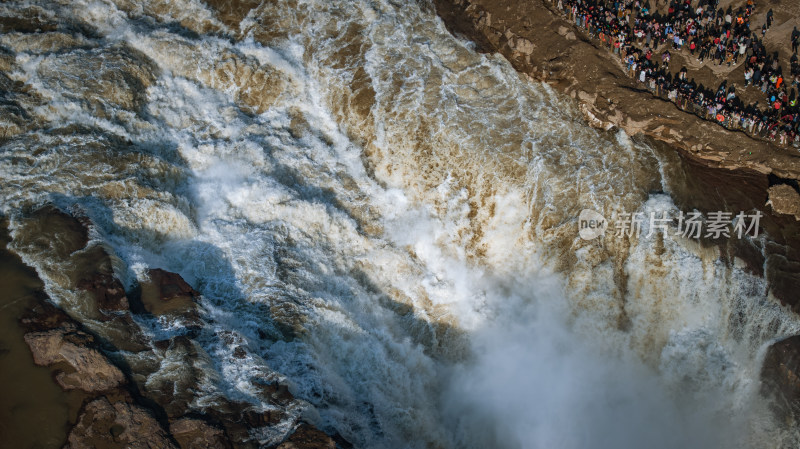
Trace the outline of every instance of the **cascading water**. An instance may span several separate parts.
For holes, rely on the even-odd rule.
[[[254,377],[285,378],[305,405],[295,411],[363,448],[438,447],[578,448],[777,447],[792,438],[792,432],[776,427],[758,392],[761,350],[770,340],[800,331],[798,320],[767,297],[765,281],[719,259],[715,250],[669,233],[629,240],[609,232],[602,240],[584,241],[578,237],[576,219],[581,210],[679,213],[662,172],[667,161],[645,143],[587,127],[575,105],[546,86],[520,76],[499,56],[480,55],[448,33],[427,4],[384,1],[264,1],[235,26],[218,21],[212,8],[198,1],[144,1],[2,2],[0,12],[7,17],[36,17],[54,29],[34,34],[12,32],[1,35],[3,86],[16,109],[6,108],[0,152],[0,203],[11,224],[14,250],[40,273],[53,300],[80,317],[81,295],[66,288],[69,268],[48,263],[48,246],[23,245],[25,209],[48,201],[65,210],[81,210],[95,224],[91,237],[118,257],[116,274],[130,287],[152,266],[178,272],[200,291],[209,326],[198,339],[212,359],[201,390],[252,401]],[[233,331],[252,351],[237,359],[218,335]],[[183,332],[166,321],[146,323],[150,332],[166,337]],[[103,324],[86,317],[87,325],[102,334]]]

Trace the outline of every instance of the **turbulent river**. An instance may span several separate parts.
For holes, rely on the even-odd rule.
[[[674,162],[645,142],[589,128],[574,101],[515,72],[499,55],[479,55],[468,42],[452,37],[427,2],[375,0],[274,0],[256,5],[243,20],[227,20],[201,1],[64,0],[0,2],[1,15],[32,21],[39,33],[10,32],[0,35],[0,64],[5,102],[0,120],[0,211],[9,218],[13,250],[38,271],[52,300],[80,318],[82,295],[66,287],[69,267],[49,262],[52,242],[32,241],[25,211],[46,203],[90,218],[92,243],[113,253],[115,274],[132,289],[152,266],[179,273],[199,291],[207,327],[196,339],[211,359],[199,391],[255,401],[252,378],[282,378],[301,402],[291,411],[363,448],[701,448],[777,447],[797,437],[774,422],[759,392],[761,359],[769,342],[800,331],[800,321],[769,296],[766,282],[737,263],[720,260],[718,248],[658,230],[651,237],[617,237],[611,228],[602,239],[581,240],[576,217],[587,207],[609,217],[622,212],[680,212],[672,197]],[[166,320],[142,323],[154,335],[168,337],[185,331]],[[233,357],[220,332],[232,332],[249,348],[248,357]],[[104,323],[85,317],[85,324],[102,335]]]

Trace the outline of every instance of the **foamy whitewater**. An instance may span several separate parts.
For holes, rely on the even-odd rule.
[[[202,294],[202,313],[209,325],[197,339],[209,355],[201,390],[210,398],[191,405],[197,410],[212,406],[214,394],[256,402],[253,378],[284,380],[302,404],[289,411],[363,448],[750,448],[793,446],[797,435],[775,423],[759,393],[760,360],[768,343],[800,331],[799,322],[768,296],[765,281],[718,260],[718,251],[660,231],[652,238],[580,240],[576,218],[584,207],[604,213],[664,211],[677,215],[659,157],[647,145],[588,127],[574,103],[546,86],[520,76],[499,56],[477,54],[468,43],[451,37],[428,3],[379,0],[264,1],[235,28],[220,21],[213,10],[199,1],[67,0],[0,3],[3,15],[34,15],[60,25],[57,32],[0,34],[4,68],[20,111],[6,109],[0,121],[6,139],[0,148],[0,203],[15,236],[26,232],[22,211],[47,202],[87,215],[95,225],[90,237],[115,255],[117,276],[130,288],[153,266],[179,273]],[[48,247],[13,243],[13,249],[40,273],[54,302],[80,316],[82,294],[65,288],[65,268],[48,263]],[[168,321],[141,322],[155,337],[166,338],[186,332]],[[219,333],[231,332],[250,349],[246,358],[234,358]],[[279,442],[289,427],[277,427],[263,442]],[[87,325],[102,335],[104,324],[87,319]]]

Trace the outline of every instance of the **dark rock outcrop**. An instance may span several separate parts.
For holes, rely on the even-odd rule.
[[[141,282],[141,306],[146,312],[156,316],[165,316],[181,320],[186,327],[197,328],[202,324],[196,302],[200,294],[178,274],[156,268],[147,270],[147,280]]]
[[[77,423],[69,434],[67,443],[63,449],[93,449],[97,448],[112,449],[178,449],[170,436],[148,410],[140,406],[124,401],[111,401],[105,397],[101,397],[90,402],[84,406]]]
[[[78,282],[77,287],[93,294],[98,308],[101,312],[110,312],[127,311],[129,308],[128,300],[124,289],[119,280],[115,278],[109,268],[102,263],[95,272],[89,273],[89,277],[83,279]],[[98,248],[94,252],[99,261],[108,257],[104,250]]]
[[[278,446],[278,449],[336,449],[336,443],[331,437],[312,426],[304,423],[301,423],[289,437],[285,442]]]
[[[785,184],[781,184],[770,187],[768,191],[769,199],[768,203],[776,213],[793,216],[795,220],[800,221],[800,194],[792,186]]]
[[[200,419],[192,418],[183,418],[172,422],[169,429],[171,434],[178,443],[181,449],[227,449],[232,447],[221,429],[206,422]]]
[[[774,410],[781,418],[796,422],[800,416],[800,334],[785,339],[772,344],[767,351],[761,371],[762,387],[762,393],[771,398]]]
[[[195,290],[178,274],[169,272],[159,268],[147,270],[147,274],[159,297],[163,301],[168,301],[176,299],[193,299],[199,296],[199,293]]]
[[[162,366],[157,373],[148,373],[148,378],[141,386],[143,395],[163,408],[168,417],[174,418],[179,417],[189,412],[190,405],[196,394],[196,387],[199,383],[202,374],[194,362],[200,357],[200,350],[188,336],[178,336],[168,340],[154,342],[154,349],[157,353]]]

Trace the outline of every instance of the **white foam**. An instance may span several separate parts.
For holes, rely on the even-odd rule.
[[[203,314],[211,324],[197,340],[209,355],[199,406],[212,406],[216,394],[257,402],[254,379],[284,379],[302,401],[289,417],[311,416],[326,430],[336,430],[359,447],[619,447],[737,447],[766,437],[750,421],[763,410],[756,391],[761,352],[771,339],[798,331],[797,320],[767,300],[762,280],[725,265],[694,242],[667,236],[624,243],[609,236],[598,242],[581,242],[573,224],[580,209],[590,206],[610,218],[612,211],[677,211],[667,195],[649,196],[642,189],[658,179],[649,150],[622,134],[604,134],[588,128],[573,105],[548,86],[525,81],[500,57],[480,55],[448,34],[440,21],[413,3],[397,6],[390,2],[303,2],[305,19],[286,3],[264,4],[289,21],[288,40],[267,48],[250,38],[238,43],[206,34],[187,14],[211,28],[218,25],[199,1],[181,2],[187,13],[140,20],[154,4],[126,13],[111,2],[76,2],[57,11],[67,20],[89,21],[101,36],[96,45],[128,44],[152,59],[160,71],[142,112],[101,119],[37,75],[43,58],[18,53],[14,77],[51,102],[35,109],[43,128],[83,123],[101,135],[131,141],[132,148],[108,145],[98,136],[51,137],[38,132],[3,145],[0,160],[2,209],[17,226],[17,207],[56,198],[60,206],[82,205],[127,268],[120,276],[130,284],[153,266],[177,272],[202,293]],[[259,115],[238,102],[247,83],[224,85],[209,75],[222,58],[278,73],[288,87]],[[338,112],[358,68],[365,69],[376,99],[364,123]],[[42,250],[16,248],[40,272],[52,297],[79,302]],[[330,62],[346,43],[338,38],[350,23],[361,26],[351,66],[333,67]],[[172,322],[154,320],[143,324],[158,339],[182,333]],[[734,337],[729,318],[743,309],[749,320],[742,339]],[[239,359],[219,335],[230,331],[249,352]],[[173,19],[197,28],[200,37],[188,37],[165,25]],[[288,420],[262,439],[275,443],[290,429]],[[365,170],[360,135],[375,154]],[[299,116],[309,129],[298,136],[291,123]],[[624,256],[622,284],[614,257]],[[55,148],[32,156],[29,148]]]

